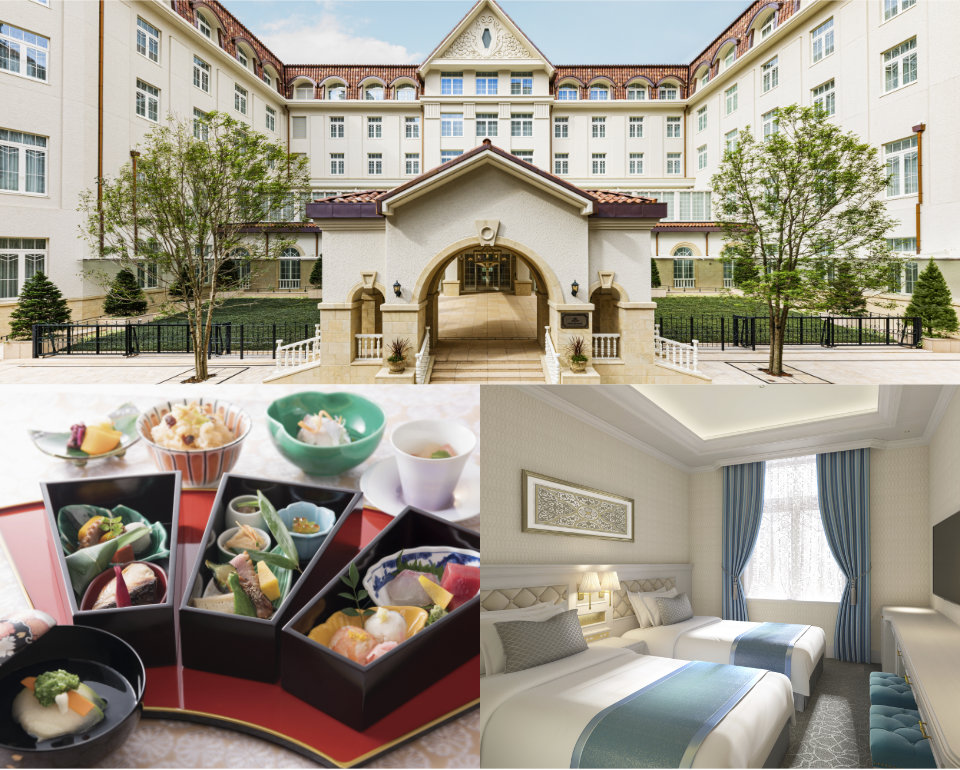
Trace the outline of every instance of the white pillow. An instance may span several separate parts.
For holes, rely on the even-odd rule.
[[[656,597],[674,598],[678,596],[677,588],[673,588],[665,591],[663,590],[653,593],[642,594],[642,598],[643,604],[650,614],[652,626],[658,626],[663,625],[659,606],[656,601]]]
[[[670,589],[662,588],[652,592],[632,592],[627,589],[627,596],[636,617],[638,621],[639,627],[644,628],[654,625],[653,619],[643,600],[644,596],[664,595]]]
[[[536,621],[545,620],[568,609],[563,605],[541,603],[526,608],[495,611],[485,611],[480,613],[480,647],[482,674],[487,675],[503,673],[506,667],[506,655],[500,637],[495,628],[494,624],[498,622],[521,620],[531,620]]]

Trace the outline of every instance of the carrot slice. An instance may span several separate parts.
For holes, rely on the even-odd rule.
[[[68,692],[68,704],[69,708],[77,713],[81,716],[86,716],[96,705],[75,690],[72,690]],[[32,691],[34,690],[37,677],[27,677],[20,681],[23,686]]]

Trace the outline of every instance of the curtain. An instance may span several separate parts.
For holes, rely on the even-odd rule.
[[[869,663],[871,658],[869,499],[869,449],[859,449],[817,455],[818,494],[821,516],[825,533],[832,552],[847,580],[838,612],[834,648],[836,658],[843,661]]]
[[[724,619],[748,620],[747,608],[741,577],[755,545],[763,510],[765,464],[760,462],[723,467],[723,502],[722,514],[723,522],[722,555],[722,615]]]

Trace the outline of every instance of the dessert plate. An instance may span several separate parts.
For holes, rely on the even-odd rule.
[[[29,434],[35,446],[43,453],[64,460],[81,467],[89,461],[123,456],[129,447],[141,439],[135,427],[140,411],[130,402],[119,407],[108,415],[116,430],[120,431],[123,435],[119,445],[108,452],[93,455],[80,450],[68,449],[67,444],[71,436],[70,431],[52,432],[30,429]]]
[[[396,458],[389,457],[373,465],[365,471],[360,480],[360,488],[370,505],[389,515],[396,516],[408,505],[403,497]],[[448,521],[455,522],[471,518],[480,513],[480,470],[476,464],[472,463],[467,465],[455,489],[451,505],[441,510],[433,510],[427,511]]]

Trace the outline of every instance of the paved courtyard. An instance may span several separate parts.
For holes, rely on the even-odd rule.
[[[537,300],[535,296],[521,297],[493,292],[438,298],[438,331],[440,339],[536,339]]]

